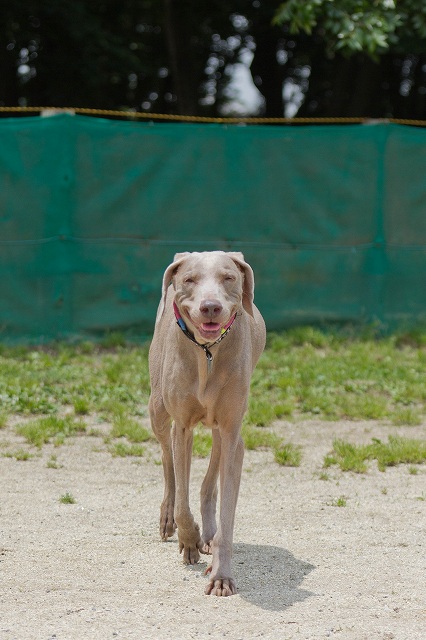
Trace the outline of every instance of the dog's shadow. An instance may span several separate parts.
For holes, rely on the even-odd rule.
[[[305,576],[313,570],[315,566],[296,558],[284,548],[266,545],[254,545],[242,543],[234,544],[233,565],[239,596],[264,610],[283,611],[297,602],[301,602],[315,594],[301,588]]]

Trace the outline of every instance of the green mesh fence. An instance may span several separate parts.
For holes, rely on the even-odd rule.
[[[133,123],[62,114],[52,117],[0,119],[0,340],[44,341],[71,336],[96,336],[108,331],[128,331],[139,337],[151,334],[160,293],[162,273],[178,250],[241,250],[256,272],[256,301],[271,331],[302,323],[350,322],[356,324],[378,322],[387,328],[426,321],[426,130],[391,124],[300,127]]]

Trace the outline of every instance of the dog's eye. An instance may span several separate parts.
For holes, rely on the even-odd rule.
[[[187,284],[192,284],[194,283],[194,279],[190,277],[188,277],[184,279],[184,283]]]
[[[230,282],[234,282],[235,280],[235,276],[231,275],[226,275],[224,278],[225,281]]]

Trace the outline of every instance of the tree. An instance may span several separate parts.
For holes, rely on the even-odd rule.
[[[245,43],[232,19],[235,2],[213,0],[207,8],[193,0],[103,0],[94,3],[78,0],[3,0],[0,9],[1,40],[3,44],[0,49],[0,105],[26,105],[67,106],[195,114],[214,114],[225,97],[223,90],[228,81],[226,66],[234,60]]]
[[[306,0],[289,0],[280,6],[277,0],[211,0],[207,5],[196,0],[44,0],[2,0],[0,7],[0,106],[30,105],[83,107],[177,114],[217,116],[231,114],[236,101],[231,80],[236,63],[249,64],[254,84],[264,97],[260,107],[247,108],[246,114],[279,117],[285,115],[399,117],[426,118],[426,54],[423,45],[426,34],[426,6],[414,0]]]
[[[424,43],[426,36],[426,5],[415,0],[401,0],[397,3],[392,0],[310,0],[302,3],[295,0],[289,0],[278,7],[273,23],[286,28],[289,35],[296,42],[294,56],[296,60],[304,59],[310,70],[309,86],[304,89],[304,100],[299,115],[395,117],[406,118],[426,118],[426,57],[424,51]]]
[[[395,0],[310,0],[303,2],[295,0],[289,0],[280,5],[272,23],[281,25],[288,24],[293,35],[303,31],[310,36],[314,31],[321,34],[328,53],[332,57],[337,51],[349,56],[355,53],[363,53],[377,62],[380,56],[392,49],[404,51],[406,39],[420,51],[423,51],[426,34],[426,5],[415,0],[400,0],[397,5]]]

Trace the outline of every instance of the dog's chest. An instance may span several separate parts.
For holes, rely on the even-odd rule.
[[[183,425],[192,427],[199,423],[212,427],[217,426],[221,409],[223,410],[223,401],[220,388],[210,380],[205,384],[196,379],[191,382],[187,379],[183,384],[178,387],[171,387],[164,389],[163,396],[165,406],[169,414]]]

